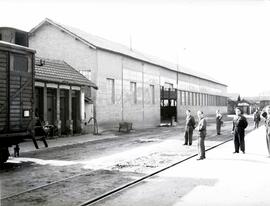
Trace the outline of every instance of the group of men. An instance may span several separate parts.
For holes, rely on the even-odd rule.
[[[233,127],[232,132],[234,135],[234,145],[235,149],[234,153],[239,153],[239,148],[244,154],[245,152],[245,143],[244,139],[245,133],[245,128],[246,128],[248,124],[246,119],[242,114],[242,112],[239,107],[235,109],[235,114],[236,114],[233,120]],[[198,159],[196,160],[201,160],[205,159],[205,147],[204,140],[205,142],[207,124],[202,111],[198,111],[197,113],[198,119],[198,123],[197,127],[198,133]],[[195,118],[191,115],[191,111],[190,110],[186,110],[186,115],[185,136],[185,140],[184,145],[188,145],[191,146],[192,142],[193,132],[196,127],[196,125]],[[221,127],[223,123],[222,119],[223,117],[219,110],[217,110],[216,113],[216,129],[217,135],[221,135]],[[270,124],[270,119],[269,121],[269,126]],[[270,130],[269,128],[269,132],[270,134]],[[269,144],[270,146],[270,142],[269,140]]]
[[[197,113],[198,119],[199,120],[197,128],[199,133],[198,138],[198,154],[199,158],[196,160],[202,160],[206,158],[205,153],[205,146],[204,142],[206,135],[206,131],[207,123],[204,117],[204,115],[202,111],[198,111]],[[196,123],[195,118],[191,115],[191,111],[190,110],[186,110],[186,116],[185,135],[185,141],[183,145],[187,145],[191,146],[192,145],[193,135],[193,131],[196,127]]]

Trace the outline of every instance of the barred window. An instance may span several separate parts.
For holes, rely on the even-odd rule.
[[[14,55],[14,71],[16,71],[27,72],[28,70],[28,59],[27,57],[22,55],[16,55],[18,54]]]

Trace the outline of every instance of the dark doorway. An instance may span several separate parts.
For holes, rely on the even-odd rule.
[[[44,121],[44,113],[43,115],[44,106],[43,102],[44,102],[43,98],[44,88],[42,87],[36,87],[35,90],[35,116],[38,117],[41,122]]]
[[[61,133],[66,134],[70,131],[67,128],[67,122],[69,113],[68,110],[69,112],[68,100],[69,90],[60,90],[60,112],[61,128]]]
[[[76,133],[80,132],[80,115],[79,117],[80,112],[80,108],[79,93],[78,91],[72,91],[72,112],[73,128],[73,132]]]
[[[177,90],[173,89],[167,89],[163,87],[161,87],[161,93],[160,97],[161,97],[160,103],[161,115],[161,122],[164,123],[171,122],[172,120],[177,121]]]
[[[47,119],[49,124],[54,125],[56,120],[56,89],[54,89],[48,88],[47,91]]]

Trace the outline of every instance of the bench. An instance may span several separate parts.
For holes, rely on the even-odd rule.
[[[130,122],[120,122],[119,125],[119,131],[120,133],[121,129],[125,129],[127,131],[125,132],[130,132],[131,129],[132,131],[132,123]]]

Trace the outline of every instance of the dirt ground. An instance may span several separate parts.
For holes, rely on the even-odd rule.
[[[114,139],[109,139],[105,141],[98,141],[72,145],[64,146],[60,148],[48,148],[47,150],[35,151],[24,153],[18,158],[12,158],[0,171],[1,183],[0,187],[1,201],[1,206],[12,205],[76,205],[89,199],[93,198],[138,178],[162,168],[189,156],[197,153],[196,131],[194,135],[194,141],[192,146],[183,146],[183,127],[175,126],[177,127],[158,128],[141,131],[129,134],[120,134]],[[208,124],[208,133],[206,141],[206,147],[208,148],[232,137],[230,134],[231,128],[231,120],[224,124],[222,135],[216,136],[215,125],[213,122]],[[7,199],[6,197],[43,185],[71,177],[74,177],[55,184],[13,197]],[[252,123],[250,123],[248,130],[252,129]]]

